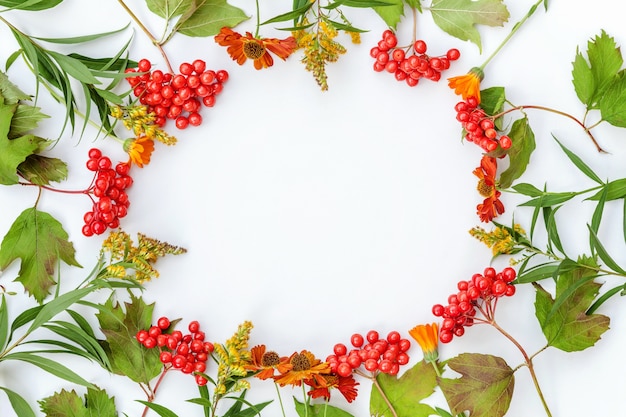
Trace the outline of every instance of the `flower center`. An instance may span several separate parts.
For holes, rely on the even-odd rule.
[[[333,387],[337,385],[339,380],[337,376],[335,375],[323,375],[328,387]]]
[[[262,43],[255,41],[244,42],[243,48],[243,52],[247,58],[255,60],[259,58],[265,54],[266,50]]]
[[[308,370],[311,368],[311,364],[307,356],[303,354],[298,353],[293,356],[293,357],[290,362],[293,367],[293,371],[303,371]]]
[[[480,195],[484,197],[490,197],[492,196],[494,191],[494,187],[493,186],[486,183],[484,179],[480,179],[477,186],[477,189]]]
[[[280,359],[279,355],[275,352],[274,351],[270,351],[263,354],[261,361],[262,366],[267,367],[272,367],[276,366],[280,363]]]

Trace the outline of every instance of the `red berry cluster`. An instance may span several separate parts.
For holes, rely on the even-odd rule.
[[[351,338],[351,343],[352,347],[348,352],[348,347],[342,343],[336,344],[333,349],[334,353],[328,356],[325,361],[329,363],[332,372],[340,376],[347,377],[362,366],[368,371],[373,372],[380,372],[392,375],[397,375],[401,365],[405,365],[410,361],[407,352],[412,344],[409,340],[401,337],[400,333],[396,331],[391,331],[386,338],[380,338],[379,333],[375,330],[370,330],[364,338],[361,334],[354,334]]]
[[[224,70],[215,71],[206,69],[206,62],[199,59],[189,63],[182,63],[179,68],[180,74],[165,73],[159,69],[151,71],[152,63],[146,59],[141,59],[138,63],[138,68],[128,68],[125,73],[144,73],[140,75],[126,77],[133,90],[133,94],[138,97],[141,104],[148,106],[148,111],[155,114],[155,124],[163,128],[168,118],[174,120],[177,128],[184,129],[190,125],[197,126],[203,122],[200,113],[201,106],[214,107],[216,96],[223,90],[223,84],[228,78],[228,72]]]
[[[434,81],[439,81],[442,71],[447,70],[450,66],[450,62],[459,59],[460,55],[459,49],[451,48],[445,55],[439,56],[430,56],[426,54],[427,48],[427,44],[422,40],[417,40],[410,46],[406,48],[397,47],[398,40],[394,32],[388,29],[383,32],[382,38],[377,45],[370,50],[370,56],[375,59],[374,70],[378,72],[386,71],[393,74],[398,81],[404,81],[410,86],[416,86],[421,78],[425,78]]]
[[[101,235],[109,228],[113,229],[119,227],[119,219],[126,216],[130,202],[125,190],[132,185],[133,181],[129,174],[130,163],[120,162],[113,168],[110,158],[103,155],[99,149],[93,148],[88,151],[89,158],[86,164],[87,168],[96,173],[93,184],[87,191],[98,199],[93,201],[92,210],[86,213],[83,218],[85,223],[82,230],[84,236]]]
[[[200,330],[200,325],[198,321],[193,321],[189,323],[188,327],[190,334],[184,334],[178,330],[174,330],[170,333],[165,333],[171,327],[171,321],[166,317],[162,317],[158,319],[157,324],[152,326],[147,330],[139,330],[136,335],[136,339],[145,347],[149,349],[155,348],[159,348],[160,352],[160,361],[169,369],[173,368],[181,370],[183,373],[190,374],[194,373],[196,383],[200,386],[206,385],[208,381],[204,374],[206,367],[206,363],[210,355],[214,350],[214,346],[211,342],[205,341],[205,333]]]
[[[479,107],[478,99],[471,97],[456,104],[455,109],[457,113],[456,119],[461,123],[466,133],[465,138],[467,141],[475,143],[487,152],[491,152],[496,150],[499,145],[501,149],[506,150],[510,148],[512,144],[510,137],[506,135],[499,136],[495,126],[493,118],[488,116],[483,109]]]
[[[483,321],[493,321],[497,300],[503,296],[511,296],[515,294],[516,288],[511,283],[516,279],[516,271],[512,268],[508,267],[497,273],[493,267],[487,267],[482,274],[478,273],[473,275],[470,281],[461,280],[457,283],[458,292],[449,296],[447,306],[437,304],[433,306],[432,311],[435,316],[443,318],[439,338],[442,343],[448,343],[456,336],[460,337],[465,333],[464,327],[470,327],[478,320],[475,316],[479,311],[484,317]]]

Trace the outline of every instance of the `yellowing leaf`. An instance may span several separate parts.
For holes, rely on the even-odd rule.
[[[222,27],[232,27],[249,18],[244,11],[227,3],[227,0],[199,0],[197,9],[186,19],[177,26],[177,31],[191,37],[201,37],[214,36],[220,31]]]
[[[500,417],[504,416],[509,407],[513,392],[514,384],[513,370],[509,367],[503,359],[490,355],[469,353],[465,353],[449,360],[447,364],[451,369],[461,374],[461,378],[454,379],[440,378],[440,386],[450,407],[452,414],[456,415],[468,410],[471,417]]]
[[[19,274],[16,280],[22,283],[28,293],[41,303],[49,293],[49,288],[55,284],[53,277],[56,264],[61,260],[71,266],[80,266],[75,257],[75,250],[72,243],[68,241],[68,235],[58,221],[48,213],[39,211],[34,208],[29,208],[22,212],[14,222],[0,245],[0,270],[4,269],[17,258],[22,259]]]
[[[57,393],[40,401],[41,410],[45,413],[47,417],[90,417],[94,416],[103,417],[117,417],[117,411],[116,411],[113,398],[109,397],[104,390],[88,388],[87,395],[86,393],[84,402],[74,390],[68,391],[64,389]]]
[[[17,172],[17,166],[38,149],[38,139],[33,135],[26,135],[13,139],[8,139],[12,119],[15,113],[17,105],[8,105],[0,102],[0,184],[9,185],[16,184],[19,179]]]
[[[501,26],[508,21],[509,13],[502,0],[433,0],[432,5],[430,8],[434,21],[440,28],[452,36],[465,41],[468,40],[477,45],[481,51],[482,49],[480,35],[475,25]]]

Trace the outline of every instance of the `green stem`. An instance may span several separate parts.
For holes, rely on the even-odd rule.
[[[398,417],[398,415],[390,401],[384,392],[382,388],[378,382],[375,376],[374,376],[370,379],[372,380],[375,387],[376,387],[387,406],[391,412],[393,417]]]
[[[255,38],[258,38],[259,36],[260,24],[260,15],[259,0],[255,0],[256,6],[256,25]]]
[[[279,386],[278,385],[275,381],[274,383],[281,410],[283,417],[286,417],[285,413],[284,406],[280,392]]]
[[[515,24],[508,35],[504,39],[501,43],[494,51],[479,68],[483,71],[488,64],[499,52],[508,42],[513,36],[520,28],[534,13],[540,4],[546,0],[538,0],[529,10],[523,18]]]
[[[490,324],[503,335],[515,345],[521,353],[524,358],[525,366],[527,366],[531,375],[535,388],[540,398],[541,402],[548,417],[552,417],[552,415],[539,385],[532,361],[536,354],[544,350],[541,350],[531,357],[527,354],[523,347],[520,345],[518,341],[496,323],[495,320],[491,320]]]

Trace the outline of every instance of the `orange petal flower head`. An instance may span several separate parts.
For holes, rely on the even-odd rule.
[[[417,342],[423,350],[424,358],[425,362],[435,362],[438,358],[438,327],[436,323],[431,323],[433,324],[417,325],[408,332]]]
[[[321,374],[326,374],[330,373],[330,365],[318,359],[309,351],[304,350],[302,351],[293,353],[289,358],[289,362],[291,369],[282,375],[275,377],[275,382],[282,386],[288,385],[297,386],[301,386],[302,382],[309,383],[312,378],[316,383],[322,386],[326,384],[325,380]]]
[[[480,104],[480,83],[484,77],[484,74],[481,68],[474,67],[465,75],[448,78],[448,86],[455,91],[455,94],[460,95],[465,100],[473,96]]]
[[[259,372],[254,376],[262,380],[273,378],[276,370],[282,374],[288,372],[291,368],[287,357],[280,357],[275,351],[267,351],[265,345],[259,345],[254,347],[250,350],[251,356],[251,360],[249,364],[244,367],[247,371]]]
[[[307,394],[313,398],[317,398],[321,397],[328,401],[330,398],[330,390],[334,388],[338,390],[343,395],[346,400],[350,403],[356,399],[358,392],[356,386],[360,384],[355,380],[353,374],[346,377],[340,376],[332,373],[321,375],[324,379],[324,383],[320,384],[314,379],[305,382],[313,388]]]
[[[146,136],[140,136],[136,138],[127,139],[124,143],[123,148],[129,155],[131,162],[141,168],[145,165],[149,164],[152,152],[154,151],[154,141]]]
[[[248,31],[244,36],[227,27],[223,27],[215,37],[215,40],[219,45],[227,47],[227,51],[233,60],[242,66],[248,58],[253,60],[255,69],[259,70],[265,68],[271,67],[273,63],[272,53],[284,60],[298,47],[294,37],[289,37],[285,39],[267,38],[259,38],[255,37]]]
[[[481,166],[472,171],[479,179],[477,189],[481,196],[485,198],[483,203],[477,205],[477,214],[482,222],[490,222],[500,214],[504,213],[505,209],[503,204],[499,199],[502,193],[496,189],[496,181],[497,163],[495,158],[485,155],[481,158]]]

